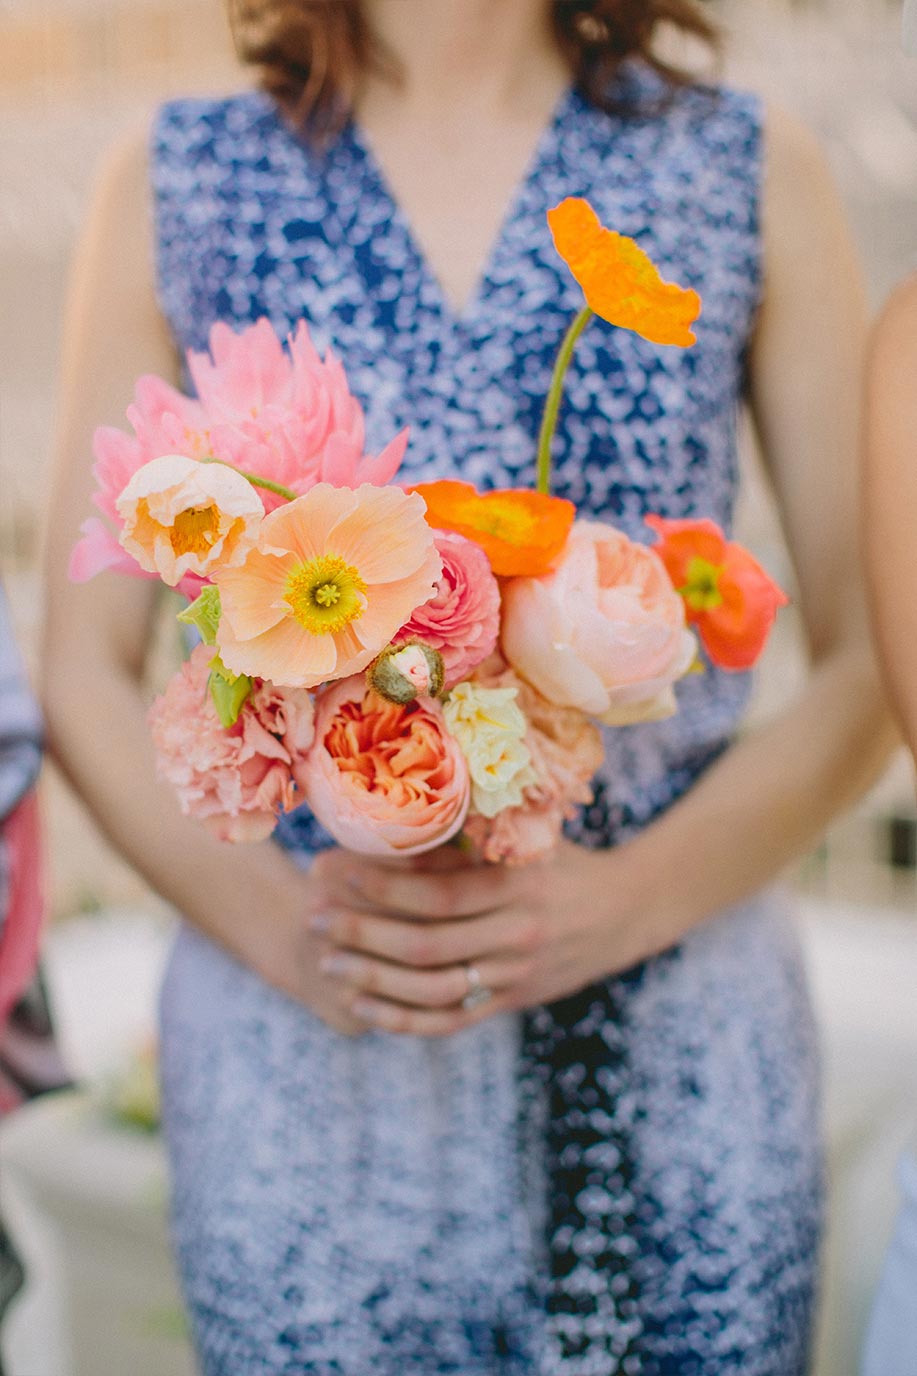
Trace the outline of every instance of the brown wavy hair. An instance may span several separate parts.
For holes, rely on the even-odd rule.
[[[240,60],[259,69],[261,86],[274,96],[296,122],[317,136],[333,133],[346,117],[361,75],[371,71],[398,80],[397,65],[370,29],[360,0],[228,0],[231,26]],[[550,18],[555,40],[568,64],[575,84],[593,105],[609,110],[621,108],[614,80],[623,61],[634,58],[642,60],[673,87],[691,82],[690,74],[657,56],[654,43],[659,27],[670,27],[717,49],[719,31],[694,0],[551,0]]]

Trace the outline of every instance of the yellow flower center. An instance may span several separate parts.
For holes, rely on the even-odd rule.
[[[686,583],[679,591],[692,611],[700,613],[714,609],[722,604],[724,598],[718,584],[724,569],[700,557],[694,557],[689,561],[686,572]]]
[[[201,556],[207,554],[219,534],[219,514],[216,507],[212,505],[204,508],[190,508],[178,513],[170,530],[169,536],[173,551],[176,557],[191,553]]]
[[[456,514],[458,519],[483,533],[514,544],[523,544],[531,537],[533,522],[531,514],[510,501],[503,503],[496,495],[488,494],[483,499],[477,498],[457,506]]]
[[[295,618],[303,628],[315,635],[334,634],[362,615],[366,605],[366,585],[356,568],[349,565],[340,556],[324,555],[298,566],[288,575],[284,597]]]

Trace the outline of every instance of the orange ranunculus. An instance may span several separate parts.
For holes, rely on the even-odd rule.
[[[693,624],[712,662],[720,668],[737,672],[751,668],[762,652],[777,612],[789,599],[752,556],[741,545],[727,540],[718,526],[711,520],[668,520],[652,515],[645,520],[661,539],[654,549],[662,560],[673,583],[685,602],[687,619]]]
[[[589,202],[579,197],[568,197],[546,213],[556,249],[583,290],[589,307],[609,323],[631,330],[653,343],[686,347],[695,343],[696,338],[690,327],[700,314],[701,300],[697,292],[663,281],[655,265],[633,240],[604,227]]]
[[[548,572],[564,547],[575,516],[575,506],[569,501],[527,489],[504,489],[481,494],[470,484],[449,479],[415,485],[411,490],[422,496],[427,505],[427,521],[432,528],[457,532],[481,547],[489,558],[493,572],[501,576],[537,576]]]

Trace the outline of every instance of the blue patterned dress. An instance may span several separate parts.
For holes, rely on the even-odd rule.
[[[345,1040],[188,927],[179,935],[162,996],[162,1048],[166,1128],[173,1172],[174,1239],[205,1376],[407,1376],[641,1372],[647,1376],[803,1376],[809,1337],[820,1202],[817,1084],[810,1017],[795,944],[778,901],[768,895],[708,921],[665,956],[527,1019],[501,1015],[443,1042],[376,1034]],[[573,90],[561,100],[509,208],[476,295],[460,315],[449,307],[358,130],[350,125],[324,155],[309,149],[262,94],[170,103],[159,112],[152,143],[160,302],[180,347],[203,348],[214,320],[242,326],[265,314],[282,334],[304,315],[320,345],[334,344],[367,411],[370,452],[409,424],[408,479],[458,475],[484,488],[533,483],[537,424],[557,346],[581,297],[551,245],[543,211],[569,193],[588,196],[603,221],[638,239],[669,277],[699,289],[705,304],[694,350],[663,349],[595,322],[579,344],[559,428],[554,490],[643,538],[643,514],[709,515],[729,527],[736,495],[736,413],[760,282],[760,115],[756,100],[730,91],[681,90],[661,109],[650,77],[635,68],[622,83],[628,114],[601,114]],[[670,721],[610,732],[596,798],[570,833],[597,848],[625,840],[680,797],[730,742],[748,699],[748,676],[711,672],[680,685],[681,712]],[[283,842],[306,857],[327,840],[303,812],[283,826]]]

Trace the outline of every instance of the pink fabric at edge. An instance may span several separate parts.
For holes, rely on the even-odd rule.
[[[44,894],[39,807],[34,789],[17,806],[3,825],[3,836],[8,852],[10,901],[0,941],[0,1026],[4,1025],[15,1004],[28,987],[37,966],[44,907]]]

